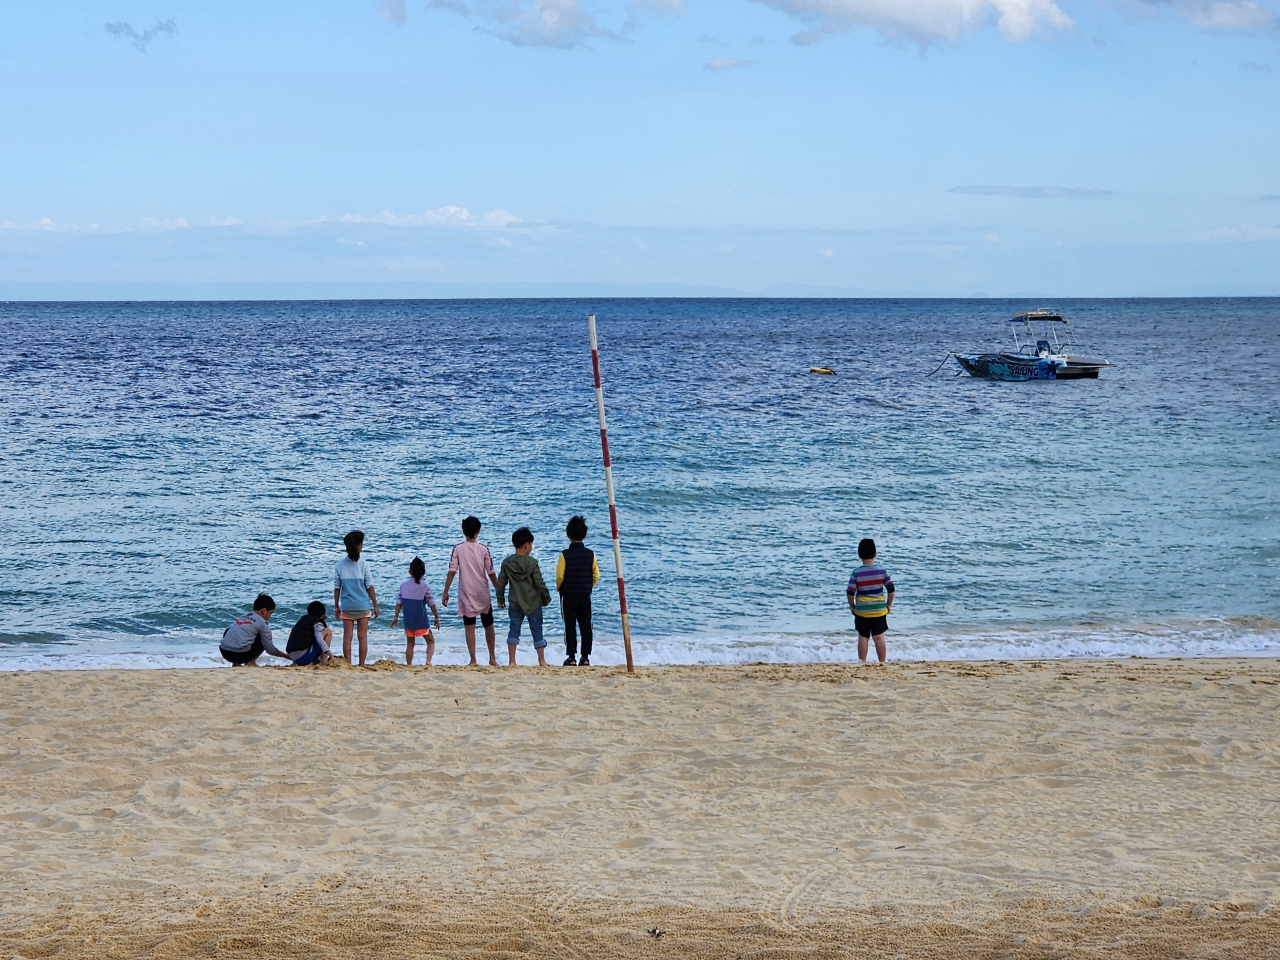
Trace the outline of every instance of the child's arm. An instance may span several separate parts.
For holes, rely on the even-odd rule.
[[[600,578],[600,573],[598,565],[597,558],[593,555],[592,565],[593,587],[597,584]]]
[[[558,556],[555,579],[558,591],[562,585],[564,579],[566,567],[564,554],[562,551]]]
[[[429,605],[429,607],[433,615],[435,624],[435,629],[440,630],[441,629],[439,613],[436,605],[434,603]]]
[[[491,569],[488,575],[495,589],[498,590],[498,605],[500,609],[505,608],[505,603],[498,579],[492,571]]]
[[[503,607],[505,602],[505,590],[509,582],[509,578],[506,571],[506,561],[501,567],[499,576],[495,583],[497,590],[499,608]]]
[[[366,589],[373,606],[373,619],[377,619],[379,616],[379,610],[375,588],[370,584]]]
[[[393,620],[390,625],[391,629],[395,627],[398,621],[402,606],[402,605],[398,597],[393,616]]]
[[[449,593],[451,585],[456,575],[456,571],[450,570],[447,575],[441,600],[441,605],[447,608],[449,601]]]
[[[339,604],[340,596],[340,587],[335,586],[334,593],[334,605],[335,615],[340,617],[341,611]]]
[[[886,570],[885,575],[885,587],[887,594],[886,615],[890,612],[893,604],[895,587],[891,577]]]

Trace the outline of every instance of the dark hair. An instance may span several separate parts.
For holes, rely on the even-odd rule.
[[[462,523],[462,530],[465,537],[470,538],[476,537],[480,532],[482,524],[480,520],[474,516],[467,516]]]
[[[534,542],[534,536],[528,527],[521,527],[512,534],[511,541],[514,547],[518,549],[525,545]]]
[[[343,540],[348,556],[352,561],[358,559],[364,542],[364,535],[362,531],[354,530],[345,535]]]
[[[870,538],[863,538],[858,545],[858,555],[861,560],[870,560],[875,558],[877,554],[876,546],[874,540]]]
[[[422,578],[425,574],[425,565],[422,559],[415,556],[412,560],[409,566],[409,573],[416,583],[421,583]]]
[[[274,610],[276,606],[275,602],[268,594],[262,593],[254,600],[252,609],[256,611],[261,609]]]
[[[569,520],[566,529],[566,535],[572,541],[580,541],[585,540],[588,530],[584,515],[576,515]]]
[[[322,620],[326,618],[326,608],[323,602],[317,600],[308,604],[306,611],[309,616],[320,618]]]

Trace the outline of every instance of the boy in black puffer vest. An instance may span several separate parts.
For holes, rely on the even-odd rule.
[[[556,584],[560,597],[565,629],[566,659],[563,666],[574,666],[577,649],[577,639],[575,627],[580,629],[582,635],[581,656],[576,665],[588,667],[593,637],[591,621],[591,591],[600,578],[598,566],[594,553],[583,545],[588,529],[585,518],[579,515],[571,518],[566,527],[566,534],[570,542],[569,548],[559,555],[556,572]]]
[[[316,662],[327,664],[332,660],[330,646],[332,639],[332,630],[327,626],[325,605],[319,601],[312,601],[307,608],[307,612],[295,625],[290,634],[286,648],[286,652],[295,665],[309,665]]]

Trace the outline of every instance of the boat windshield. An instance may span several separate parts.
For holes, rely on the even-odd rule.
[[[1093,355],[1093,351],[1077,339],[1068,320],[1059,314],[1048,310],[1037,310],[1016,314],[1010,322],[1015,344],[1015,353],[1036,356],[1047,356],[1064,357]]]

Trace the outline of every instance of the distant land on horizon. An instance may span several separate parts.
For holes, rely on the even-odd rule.
[[[1280,284],[1254,285],[1219,284],[1165,292],[1137,291],[1127,295],[1023,291],[1003,293],[883,290],[784,283],[755,291],[720,286],[672,283],[627,284],[552,282],[453,283],[408,281],[383,282],[313,281],[249,282],[140,282],[118,281],[32,282],[0,281],[0,302],[190,302],[485,299],[698,298],[753,299],[791,298],[828,299],[967,299],[1018,300],[1168,298],[1280,297]]]

